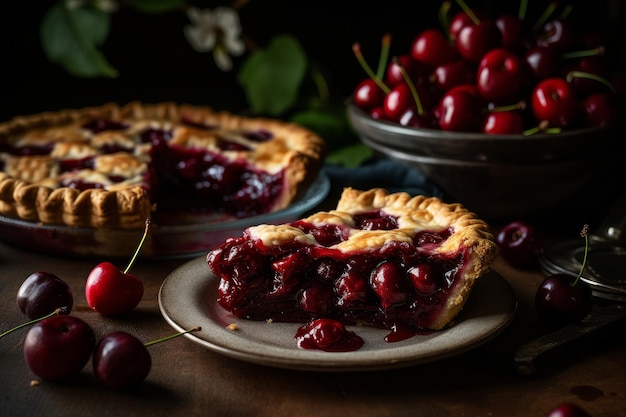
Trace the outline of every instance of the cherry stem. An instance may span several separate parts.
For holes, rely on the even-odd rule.
[[[581,236],[585,238],[585,249],[583,259],[580,270],[576,278],[572,283],[571,285],[572,287],[576,286],[580,279],[582,275],[586,265],[588,255],[589,245],[589,240],[588,236],[589,226],[585,223],[581,232]]]
[[[135,252],[128,265],[124,271],[124,274],[128,273],[128,272],[134,263],[144,243],[147,236],[150,224],[150,219],[145,220],[145,226],[143,235]]]
[[[57,308],[52,312],[44,316],[24,323],[6,331],[0,334],[0,338],[12,332],[45,319],[55,315],[58,315],[62,310],[63,312],[64,308]]]
[[[527,9],[528,4],[528,0],[521,0],[520,2],[520,6],[518,12],[518,18],[521,20],[525,20]]]
[[[522,100],[516,103],[508,105],[497,106],[489,108],[484,109],[484,112],[503,112],[507,111],[524,110],[526,107],[526,102]]]
[[[557,134],[561,132],[561,128],[557,127],[549,127],[548,121],[544,121],[540,122],[536,127],[530,128],[521,133],[525,136],[530,136],[538,133],[553,134]]]
[[[391,35],[387,33],[382,37],[381,42],[381,51],[380,55],[376,74],[377,78],[382,79],[384,75],[386,68],[390,47],[391,39]]]
[[[595,74],[585,72],[577,71],[572,71],[567,74],[566,79],[569,82],[571,82],[573,78],[585,78],[594,80],[599,82],[603,84],[609,88],[614,94],[618,94],[613,86],[613,85],[604,78],[599,76]]]
[[[542,28],[545,23],[552,14],[556,8],[557,6],[557,2],[553,0],[548,6],[537,22],[535,24],[533,28],[533,31],[537,32],[538,31]]]
[[[586,57],[591,56],[604,55],[605,51],[604,45],[598,47],[579,51],[575,51],[562,54],[559,56],[563,59],[568,59]]]
[[[559,16],[560,20],[566,20],[569,16],[573,8],[573,5],[571,4],[567,4],[564,9]]]
[[[452,6],[452,1],[444,1],[439,9],[439,20],[443,30],[447,35],[449,40],[451,40],[449,31],[450,25],[449,12]]]
[[[359,43],[354,43],[352,47],[354,54],[361,66],[369,77],[381,88],[385,94],[388,94],[390,91],[389,87],[385,85],[379,77],[375,74],[371,68],[367,63],[364,58],[361,51]]]
[[[393,60],[400,70],[404,80],[408,86],[410,90],[414,100],[416,104],[417,114],[421,116],[424,112],[422,103],[418,93],[413,82],[403,66],[397,58],[398,57],[394,57]]]
[[[456,2],[465,12],[468,16],[473,22],[476,25],[480,24],[480,20],[470,7],[462,0],[456,0]]]
[[[143,345],[147,347],[161,342],[162,342],[178,337],[185,334],[201,330],[201,329],[200,325],[195,327],[191,328],[181,332],[155,340],[146,343]]]

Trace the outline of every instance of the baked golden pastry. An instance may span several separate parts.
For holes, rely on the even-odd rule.
[[[239,318],[293,322],[306,322],[320,318],[334,319],[346,324],[362,323],[391,330],[408,329],[412,331],[439,330],[449,326],[465,304],[477,279],[489,271],[491,262],[498,254],[498,248],[487,224],[460,204],[449,204],[435,197],[412,196],[407,193],[390,193],[383,189],[359,190],[345,188],[335,210],[319,212],[289,224],[275,225],[264,224],[246,228],[242,236],[230,238],[207,254],[207,264],[219,278],[218,297],[219,304]]]
[[[274,211],[285,207],[298,196],[317,175],[323,161],[325,144],[319,136],[300,126],[266,118],[248,118],[225,112],[216,112],[206,107],[170,103],[146,104],[134,102],[125,105],[107,104],[99,107],[51,112],[16,118],[0,125],[0,215],[36,222],[82,227],[109,228],[139,228],[156,212],[181,209],[222,212],[236,219]]]

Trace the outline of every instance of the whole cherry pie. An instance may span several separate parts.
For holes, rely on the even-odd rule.
[[[136,102],[121,106],[110,104],[99,107],[62,111],[15,118],[0,125],[0,215],[36,222],[82,227],[111,228],[141,228],[147,219],[157,214],[183,210],[201,212],[219,212],[231,218],[242,218],[270,212],[283,208],[293,201],[316,176],[321,166],[325,149],[323,140],[311,131],[296,125],[263,118],[248,118],[203,107],[170,103],[146,104]]]
[[[407,330],[415,332],[443,329],[451,324],[466,302],[477,279],[488,271],[499,251],[486,223],[461,205],[446,203],[436,197],[412,196],[405,192],[391,193],[381,188],[363,191],[345,188],[335,210],[320,212],[288,224],[252,226],[245,230],[242,236],[229,238],[207,254],[207,264],[219,278],[218,303],[239,318],[304,323],[325,318],[348,324],[365,324],[394,331]]]

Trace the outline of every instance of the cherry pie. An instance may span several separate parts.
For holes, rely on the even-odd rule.
[[[270,119],[242,117],[225,112],[215,112],[208,108],[167,103],[149,105],[136,102],[121,106],[110,104],[99,107],[44,113],[32,116],[18,117],[0,125],[0,215],[36,222],[83,227],[112,228],[141,228],[147,219],[157,213],[179,210],[218,211],[236,219],[274,211],[286,207],[315,177],[320,169],[325,149],[323,139],[303,127]]]
[[[451,325],[467,300],[476,279],[487,272],[499,251],[487,224],[460,204],[448,204],[435,197],[412,196],[407,193],[390,193],[382,188],[363,191],[345,188],[335,210],[320,212],[288,224],[278,225],[259,225],[247,228],[241,236],[228,239],[207,254],[207,264],[219,278],[218,303],[239,318],[304,323],[325,318],[348,324],[365,324],[394,331],[424,331],[439,330]]]

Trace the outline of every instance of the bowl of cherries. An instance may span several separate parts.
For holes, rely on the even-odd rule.
[[[365,60],[359,43],[353,44],[353,52],[366,74],[346,103],[349,120],[362,142],[379,154],[415,167],[440,188],[451,199],[461,202],[484,217],[500,218],[536,214],[555,207],[559,203],[608,176],[616,168],[620,131],[618,120],[624,113],[624,85],[611,53],[610,39],[602,34],[581,29],[570,20],[569,8],[559,9],[554,2],[535,20],[526,15],[523,0],[517,14],[494,12],[493,16],[469,7],[461,0],[443,3],[440,14],[441,28],[429,28],[417,33],[409,48],[395,55],[390,54],[391,35],[383,36],[377,71]]]

